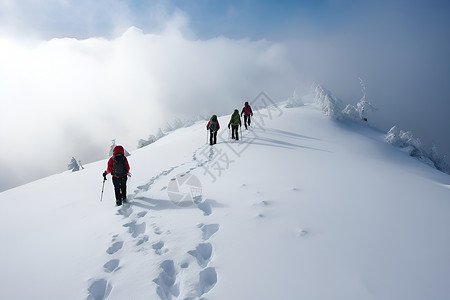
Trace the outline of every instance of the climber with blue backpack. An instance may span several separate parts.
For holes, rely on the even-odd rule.
[[[213,145],[217,143],[217,133],[220,128],[220,126],[216,115],[212,115],[211,119],[210,120],[207,125],[207,130],[211,131],[210,132],[210,145]]]
[[[113,148],[113,156],[109,160],[107,166],[107,170],[103,172],[104,181],[106,181],[106,175],[111,173],[115,192],[116,204],[118,206],[122,205],[122,202],[126,202],[126,183],[130,168],[127,158],[125,156],[125,152],[123,146],[118,145]]]

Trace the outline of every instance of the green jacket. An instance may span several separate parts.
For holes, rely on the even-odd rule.
[[[235,109],[228,124],[228,126],[233,125],[240,125],[241,127],[241,121],[239,113],[240,112],[236,109]]]

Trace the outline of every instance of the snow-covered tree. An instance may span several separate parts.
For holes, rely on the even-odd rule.
[[[72,172],[75,172],[80,170],[80,166],[77,161],[73,156],[69,164],[68,165],[68,170],[72,170]]]
[[[304,106],[304,102],[303,102],[301,97],[298,93],[296,88],[291,98],[290,96],[287,101],[286,108],[292,108],[302,106]]]
[[[325,114],[333,119],[338,120],[343,119],[342,109],[342,105],[341,101],[334,96],[328,91],[323,87],[321,85],[317,85],[315,89],[315,100],[321,107]]]
[[[113,156],[113,150],[116,145],[116,140],[114,139],[113,138],[112,143],[110,147],[109,156]],[[130,156],[130,154],[125,148],[124,146],[124,155],[126,156]]]
[[[430,158],[433,162],[436,168],[437,169],[445,173],[450,174],[450,167],[447,163],[446,160],[446,156],[444,155],[439,154],[438,150],[436,146],[433,146],[432,148],[429,156]]]
[[[385,138],[387,142],[401,148],[411,156],[416,158],[425,163],[437,169],[446,173],[449,173],[449,167],[445,162],[445,158],[438,155],[437,150],[434,146],[430,154],[427,153],[423,148],[420,139],[414,137],[411,131],[404,131],[400,130],[395,126],[393,126],[386,135]]]
[[[176,118],[173,123],[172,126],[173,129],[175,130],[181,128],[185,126],[185,121],[184,123],[181,119],[177,118]]]
[[[173,131],[174,129],[170,123],[168,122],[167,121],[164,129],[164,132],[167,132],[165,133]]]
[[[375,111],[376,109],[371,103],[366,100],[366,89],[364,81],[360,78],[359,77],[360,83],[362,88],[363,96],[357,104],[357,110],[359,114],[360,120],[368,121],[367,120],[367,113]]]
[[[165,134],[160,127],[156,135],[156,138],[157,140],[165,136]]]
[[[157,135],[150,134],[148,138],[149,139],[139,139],[138,142],[137,148],[141,148],[149,145],[155,142],[166,135],[170,132],[180,128],[189,126],[193,125],[197,121],[201,120],[205,120],[205,117],[201,116],[197,116],[197,117],[191,119],[183,120],[179,118],[175,118],[173,122],[167,122],[164,129],[159,128],[156,134]]]
[[[356,120],[361,120],[360,114],[357,109],[353,105],[347,104],[343,111],[342,112],[345,117],[350,119],[353,120],[358,121]]]
[[[112,156],[113,154],[113,150],[116,145],[115,138],[114,140],[113,138],[112,143],[110,147],[109,156]]]
[[[147,140],[141,139],[138,141],[138,145],[137,148],[141,148],[149,145],[153,143],[157,140],[156,136],[151,134],[151,136],[150,134]]]
[[[348,104],[342,112],[346,118],[352,119],[353,120],[358,121],[362,120],[367,122],[367,113],[375,111],[376,109],[371,103],[366,100],[366,90],[364,82],[361,78],[359,78],[362,89],[363,95],[359,102],[357,103],[356,107],[352,105]]]
[[[421,142],[419,138],[414,138],[414,137],[411,131],[406,131],[400,130],[395,126],[393,126],[389,131],[385,137],[386,141],[387,141],[391,144],[392,144],[401,148],[405,148],[409,146],[412,146],[418,149],[422,149],[422,147]]]

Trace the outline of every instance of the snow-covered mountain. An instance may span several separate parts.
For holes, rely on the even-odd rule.
[[[106,182],[101,202],[102,173],[106,167],[106,160],[86,165],[78,173],[69,171],[0,193],[2,227],[0,231],[0,299],[193,299],[254,300],[341,299],[447,299],[450,294],[450,177],[409,156],[385,141],[383,133],[359,123],[333,120],[324,115],[318,104],[274,105],[255,111],[250,131],[243,129],[241,141],[230,140],[227,126],[230,116],[219,117],[221,128],[216,146],[208,146],[205,121],[177,130],[146,147],[133,151],[129,157],[132,175],[128,183],[129,204],[116,208],[110,176]]]

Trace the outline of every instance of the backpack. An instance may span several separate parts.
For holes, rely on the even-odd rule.
[[[214,132],[218,130],[218,125],[217,116],[213,115],[210,121],[209,128],[211,132]]]
[[[233,125],[239,125],[241,123],[240,120],[239,112],[236,112],[236,111],[232,114],[230,122],[232,126]]]
[[[246,104],[248,105],[245,105],[244,110],[244,114],[248,116],[249,115],[253,112],[252,111],[250,105]]]
[[[123,177],[127,175],[128,171],[126,167],[125,158],[125,156],[121,154],[117,154],[113,156],[113,170],[112,174],[117,177]]]

